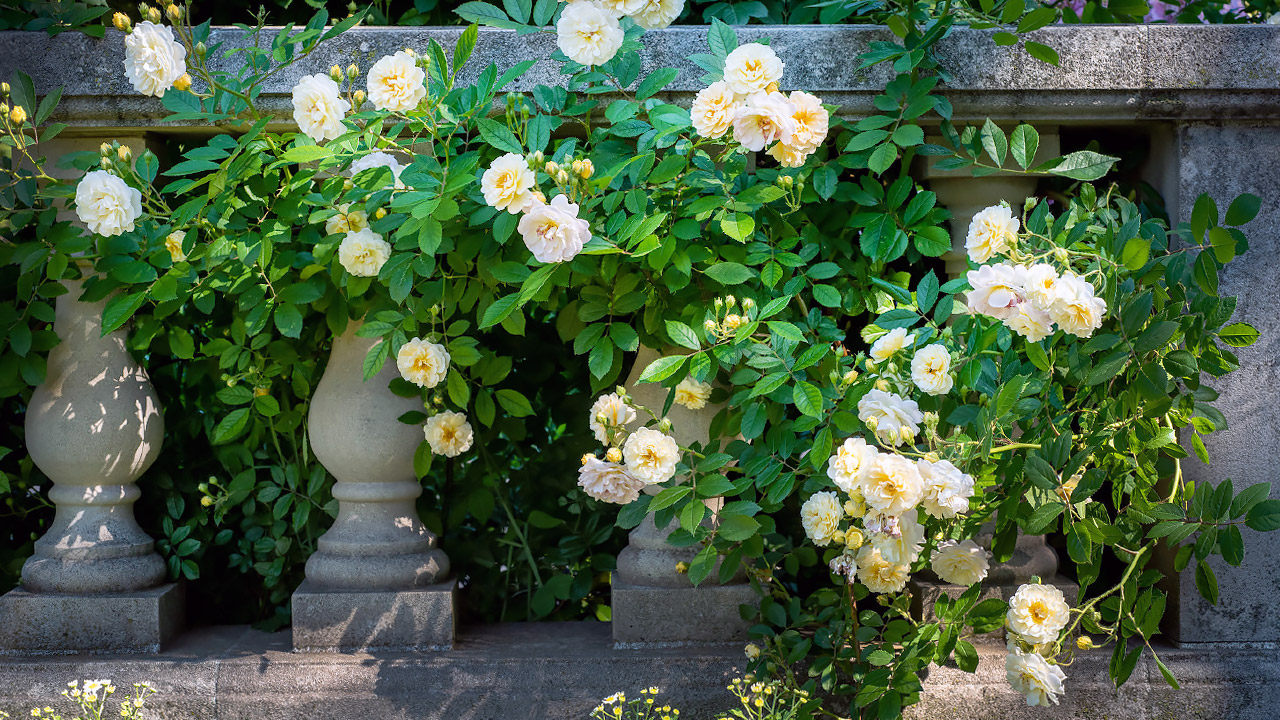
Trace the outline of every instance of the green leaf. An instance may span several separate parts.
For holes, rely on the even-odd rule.
[[[1259,337],[1261,333],[1248,323],[1240,322],[1236,322],[1223,328],[1219,331],[1218,335],[1221,340],[1228,345],[1234,347],[1246,347],[1252,345]]]
[[[693,492],[693,487],[689,485],[676,485],[678,486],[664,489],[658,495],[654,496],[648,507],[649,512],[656,512],[666,508],[672,506],[689,494]]]
[[[191,359],[194,355],[195,348],[194,341],[189,333],[185,328],[179,327],[173,327],[169,333],[169,341],[170,349],[176,357],[184,359]]]
[[[1261,197],[1247,193],[1239,196],[1232,201],[1226,213],[1224,222],[1228,225],[1237,226],[1244,225],[1255,218],[1260,209],[1261,203]]]
[[[101,335],[104,336],[125,324],[145,302],[147,297],[145,292],[138,292],[129,294],[120,293],[112,296],[107,302],[103,311]]]
[[[1260,502],[1251,508],[1247,514],[1245,524],[1251,529],[1263,532],[1267,532],[1280,529],[1280,500],[1268,499]]]
[[[708,33],[708,44],[712,53],[722,60],[739,45],[736,35],[732,29],[718,18],[713,18]]]
[[[696,334],[689,326],[682,322],[673,320],[666,320],[665,325],[667,333],[671,340],[680,346],[694,350],[700,350],[701,344]]]
[[[486,329],[502,322],[515,310],[520,299],[518,293],[514,293],[495,300],[485,311],[480,322],[480,329]]]
[[[1093,181],[1101,178],[1109,172],[1112,165],[1120,159],[1091,151],[1077,151],[1064,156],[1060,162],[1049,171],[1053,174],[1059,175],[1073,179],[1085,181]]]
[[[1216,226],[1209,229],[1208,237],[1214,256],[1219,262],[1224,264],[1230,262],[1235,256],[1236,240],[1226,228]]]
[[[1205,560],[1200,560],[1195,571],[1195,583],[1201,595],[1211,604],[1216,605],[1219,595],[1219,589],[1216,577],[1212,569]]]
[[[740,242],[747,242],[755,233],[755,222],[753,217],[745,213],[727,212],[721,217],[720,226],[723,232],[730,237]]]
[[[475,47],[478,35],[478,25],[473,22],[464,31],[455,45],[453,52],[452,65],[452,71],[455,75],[459,68],[463,66],[471,55]]]
[[[660,68],[651,73],[637,85],[635,94],[636,100],[645,100],[663,89],[677,78],[679,71],[671,68]]]
[[[1188,351],[1184,349],[1179,349],[1170,352],[1164,359],[1164,367],[1172,376],[1184,378],[1193,378],[1198,376],[1199,372],[1198,364],[1195,357]]]
[[[966,672],[971,673],[976,671],[978,663],[978,656],[975,647],[969,642],[965,640],[958,640],[954,650],[956,661],[958,667]]]
[[[299,338],[303,323],[302,314],[296,305],[283,303],[276,306],[273,317],[276,328],[284,337]]]
[[[900,125],[894,132],[892,136],[892,141],[901,147],[909,147],[921,145],[924,141],[923,129],[916,125]]]
[[[798,381],[793,388],[793,400],[800,412],[811,417],[822,418],[823,400],[821,391],[814,385],[806,381]]]
[[[236,438],[245,428],[248,422],[250,409],[246,407],[234,410],[222,419],[215,427],[211,435],[211,442],[215,445],[224,444]]]
[[[494,120],[486,118],[482,118],[477,121],[477,127],[483,140],[491,146],[501,151],[508,153],[523,154],[524,150],[519,141],[507,126]]]
[[[760,526],[759,522],[753,518],[744,515],[734,514],[721,517],[717,534],[721,537],[732,542],[742,542],[755,535]]]
[[[659,358],[648,365],[639,377],[639,382],[659,382],[675,374],[684,364],[688,357],[683,355],[673,355]]]
[[[887,170],[897,158],[897,150],[896,146],[890,143],[886,143],[877,147],[872,153],[868,159],[868,168],[877,175],[881,174]]]
[[[476,23],[487,26],[508,29],[515,29],[520,28],[521,24],[510,19],[504,11],[495,6],[484,2],[475,1],[463,3],[453,11],[465,21]]]
[[[508,414],[514,417],[525,417],[533,415],[534,411],[529,400],[523,394],[516,390],[507,388],[497,390],[495,394],[499,403]]]
[[[1176,690],[1180,690],[1180,686],[1176,679],[1164,663],[1153,653],[1154,659],[1166,683]]]
[[[1060,64],[1060,58],[1058,52],[1053,48],[1044,44],[1032,41],[1026,41],[1023,48],[1034,58],[1057,68]]]
[[[1010,151],[1014,159],[1022,169],[1027,169],[1032,162],[1038,149],[1039,139],[1037,131],[1031,125],[1021,124],[1013,131],[1010,141]]]
[[[740,263],[734,262],[719,262],[706,269],[705,274],[723,285],[731,286],[744,283],[756,277],[755,273]]]
[[[1190,223],[1193,240],[1197,244],[1202,241],[1208,228],[1217,224],[1218,218],[1218,213],[1216,205],[1211,197],[1207,193],[1203,193],[1197,197],[1194,204]]]
[[[296,145],[287,150],[281,155],[281,159],[290,162],[299,164],[313,162],[334,156],[331,147],[314,145]]]
[[[1009,149],[1008,141],[1003,130],[988,118],[985,122],[980,135],[982,146],[997,166],[1003,166]]]
[[[1244,557],[1244,549],[1243,538],[1237,525],[1226,525],[1220,533],[1218,539],[1222,556],[1227,563],[1237,567],[1242,564]]]
[[[148,263],[136,260],[132,260],[112,268],[109,274],[114,279],[123,283],[132,284],[150,283],[156,279],[157,275],[156,269]]]
[[[922,314],[929,312],[937,298],[939,284],[936,275],[931,269],[920,281],[917,286],[916,295],[916,300],[917,306]]]
[[[1197,285],[1204,293],[1216,297],[1218,293],[1219,281],[1218,269],[1212,253],[1201,252],[1196,258],[1193,269],[1193,276]]]
[[[1121,262],[1131,271],[1135,272],[1141,269],[1148,261],[1150,249],[1150,244],[1148,240],[1140,237],[1134,237],[1127,241],[1121,254]]]

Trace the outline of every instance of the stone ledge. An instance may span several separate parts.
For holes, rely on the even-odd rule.
[[[179,584],[166,584],[156,588],[130,593],[72,595],[26,592],[20,587],[0,597],[0,655],[20,654],[49,655],[74,653],[69,648],[105,653],[158,653],[181,631],[185,610],[185,588]]]
[[[1261,25],[1074,26],[1047,27],[1030,36],[1059,50],[1063,62],[1058,69],[1040,62],[1016,48],[994,46],[991,30],[954,30],[939,50],[953,76],[948,91],[958,118],[981,118],[992,113],[1009,120],[1072,122],[1122,122],[1146,119],[1280,118],[1280,27]],[[119,32],[110,28],[102,41],[71,32],[51,37],[39,32],[0,32],[0,78],[19,68],[32,75],[38,94],[63,86],[63,101],[56,119],[78,128],[154,127],[168,114],[158,99],[142,97],[132,90],[122,72],[123,43]],[[812,91],[852,116],[873,112],[872,100],[888,77],[887,67],[861,71],[851,59],[874,41],[893,38],[882,27],[829,25],[825,26],[753,26],[738,29],[743,40],[768,37],[788,64],[785,85]],[[422,51],[433,38],[449,50],[462,30],[456,27],[375,27],[357,29],[326,43],[308,59],[271,78],[263,88],[264,107],[286,120],[290,113],[289,92],[300,76],[355,62],[366,70],[378,57],[408,47]],[[490,61],[504,69],[531,58],[539,61],[512,89],[526,92],[537,84],[564,84],[557,63],[547,60],[554,48],[554,36],[546,33],[520,37],[513,31],[485,28],[462,78],[468,82]],[[687,104],[700,85],[701,70],[687,60],[688,54],[705,51],[705,27],[685,26],[645,34],[644,67],[671,66],[681,70],[668,99]],[[222,52],[246,41],[243,30],[217,27],[209,44]],[[815,48],[843,50],[805,58]],[[33,62],[31,58],[61,58],[66,62]]]
[[[159,656],[77,656],[0,659],[0,708],[19,718],[34,704],[49,705],[71,679],[107,677],[122,685],[149,679],[160,691],[148,717],[206,720],[271,720],[304,717],[314,720],[348,720],[354,716],[394,720],[574,720],[585,717],[600,699],[618,690],[633,692],[653,684],[691,720],[709,718],[734,704],[723,686],[742,669],[744,659],[739,648],[705,647],[614,650],[608,623],[544,623],[489,626],[462,632],[453,651],[385,653],[292,653],[289,632],[267,634],[240,627],[205,628],[185,635]],[[1157,648],[1182,683],[1181,692],[1168,687],[1149,658],[1140,663],[1123,691],[1115,692],[1106,676],[1108,650],[1081,654],[1067,671],[1067,695],[1058,708],[1030,708],[1005,684],[1003,647],[979,646],[980,668],[973,675],[948,667],[931,671],[921,705],[908,711],[907,718],[935,720],[998,718],[1005,720],[1139,720],[1204,718],[1242,720],[1270,720],[1280,699],[1280,651]]]

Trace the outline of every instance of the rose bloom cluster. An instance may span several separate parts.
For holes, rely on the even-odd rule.
[[[1049,263],[1021,264],[1006,261],[995,264],[983,264],[995,257],[1015,254],[1020,223],[1007,206],[999,205],[987,208],[975,215],[968,230],[966,247],[969,258],[982,266],[966,273],[971,290],[966,299],[970,312],[1000,319],[1012,331],[1034,342],[1050,336],[1057,329],[1082,338],[1089,338],[1101,325],[1107,309],[1105,301],[1097,297],[1093,284],[1069,270],[1061,273]]]
[[[537,176],[527,157],[514,153],[508,153],[494,160],[481,177],[481,189],[486,203],[499,210],[522,215],[516,227],[525,244],[537,260],[544,263],[565,262],[573,259],[592,237],[588,221],[579,217],[579,205],[571,202],[566,194],[557,195],[548,203],[537,185]],[[569,172],[552,162],[546,162],[545,169],[560,186],[569,183]],[[584,180],[592,174],[593,168],[588,160],[577,160],[571,166],[575,176]]]
[[[636,421],[637,413],[621,386],[618,391],[598,397],[590,411],[589,426],[598,442],[606,447],[604,460],[593,454],[583,455],[578,484],[589,495],[598,500],[619,504],[627,504],[637,499],[646,487],[663,483],[673,478],[682,453],[678,443],[662,429],[645,427],[629,430],[628,426]]]
[[[556,27],[558,48],[571,60],[582,65],[594,66],[606,63],[617,54],[625,38],[620,19],[627,16],[645,30],[666,28],[684,11],[685,0],[570,0],[562,12]]]
[[[403,344],[397,352],[396,363],[402,378],[419,387],[431,389],[441,384],[447,378],[451,357],[445,346],[416,337]],[[474,433],[464,413],[444,411],[429,417],[424,426],[424,433],[432,452],[450,458],[457,456],[473,447]]]
[[[1058,665],[1050,663],[1048,659],[1056,653],[1059,636],[1069,621],[1070,609],[1060,589],[1050,585],[1028,584],[1020,587],[1010,600],[1006,618],[1006,625],[1009,631],[1008,645],[1009,653],[1006,658],[1006,676],[1012,687],[1025,695],[1028,706],[1047,706],[1058,703],[1058,698],[1064,691],[1065,674]]]
[[[829,129],[829,113],[816,96],[798,90],[786,95],[778,90],[785,66],[771,47],[758,43],[748,43],[735,49],[726,56],[723,79],[698,92],[690,109],[693,128],[702,138],[717,139],[729,134],[745,149],[756,152],[764,150],[784,167],[800,167],[824,141]]]

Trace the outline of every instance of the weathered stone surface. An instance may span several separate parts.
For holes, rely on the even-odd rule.
[[[938,48],[952,77],[948,93],[958,118],[998,117],[1011,120],[1067,122],[1168,118],[1280,117],[1280,27],[1239,25],[1106,27],[1073,25],[1045,28],[1030,36],[1059,50],[1061,67],[1046,65],[1016,48],[995,46],[991,39],[994,30],[954,30]],[[31,74],[39,94],[64,86],[63,103],[56,118],[77,128],[155,126],[168,114],[158,99],[142,97],[132,90],[122,72],[123,45],[120,33],[110,29],[101,41],[77,34],[5,33],[0,43],[0,77],[21,69]],[[861,71],[854,58],[874,41],[890,39],[886,30],[869,26],[776,26],[738,29],[743,41],[767,36],[787,64],[784,85],[813,92],[848,114],[868,114],[888,72],[887,65]],[[304,73],[326,72],[330,65],[355,63],[366,69],[379,57],[406,47],[423,51],[432,38],[451,50],[461,28],[361,28],[326,43],[304,61],[272,77],[263,88],[263,107],[288,122],[290,89]],[[550,57],[555,43],[552,34],[517,36],[514,31],[483,29],[472,61],[460,76],[468,82],[491,61],[502,71],[526,59],[538,60],[529,73],[510,88],[524,92],[539,84],[564,84],[565,78]],[[701,84],[702,71],[686,58],[705,49],[705,27],[676,27],[644,35],[643,67],[671,66],[682,70],[665,97],[687,104]],[[245,41],[242,30],[217,28],[210,43],[230,47]],[[63,58],[65,62],[34,63],[32,58]]]
[[[0,597],[0,655],[34,655],[90,653],[157,653],[171,641],[183,627],[185,594],[181,585],[168,584],[132,593],[92,595],[36,594],[18,588]]]
[[[1272,498],[1280,498],[1280,484],[1276,477],[1276,460],[1280,455],[1280,415],[1276,410],[1277,390],[1280,386],[1280,295],[1280,267],[1275,258],[1280,249],[1280,208],[1274,200],[1280,196],[1280,126],[1223,126],[1206,124],[1183,127],[1178,138],[1179,176],[1178,208],[1182,220],[1189,221],[1195,198],[1205,191],[1215,199],[1221,213],[1239,193],[1249,192],[1264,198],[1259,216],[1243,228],[1251,244],[1248,252],[1221,273],[1220,293],[1240,297],[1234,320],[1249,322],[1261,331],[1261,337],[1252,347],[1236,349],[1241,368],[1220,380],[1204,377],[1205,384],[1221,392],[1216,406],[1227,417],[1228,428],[1205,437],[1212,465],[1206,466],[1193,456],[1182,462],[1188,480],[1215,485],[1230,477],[1237,491],[1258,482],[1272,482]],[[1216,559],[1212,560],[1222,594],[1217,607],[1204,602],[1195,588],[1192,565],[1183,575],[1171,607],[1180,623],[1170,631],[1182,643],[1226,642],[1280,644],[1280,572],[1280,536],[1244,530],[1245,566],[1235,569]]]
[[[739,608],[742,604],[759,605],[759,595],[749,584],[714,585],[709,582],[697,587],[691,586],[680,588],[634,585],[626,583],[615,574],[612,589],[613,638],[620,646],[680,643],[705,643],[746,642],[748,623],[742,619]]]
[[[456,627],[456,584],[452,581],[431,586],[394,591],[343,591],[316,588],[308,579],[292,595],[293,649],[306,651],[389,650],[416,650],[447,649],[452,646]]]

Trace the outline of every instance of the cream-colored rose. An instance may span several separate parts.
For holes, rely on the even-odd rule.
[[[606,63],[616,55],[625,37],[617,18],[608,10],[589,0],[579,0],[568,4],[562,12],[557,28],[558,47],[569,59],[580,64],[591,66]]]
[[[691,410],[700,410],[705,407],[712,391],[712,387],[709,383],[701,382],[691,377],[687,377],[676,386],[674,402]]]
[[[393,55],[381,57],[370,69],[367,78],[368,97],[377,109],[403,113],[414,110],[426,96],[426,74],[417,64],[416,58],[406,51],[401,50]]]
[[[778,92],[759,92],[747,97],[746,101],[737,107],[733,123],[734,138],[748,150],[759,151],[776,141],[788,142],[795,132],[796,124],[792,117],[794,109],[785,96]]]
[[[779,82],[783,74],[784,65],[771,47],[758,43],[750,43],[739,46],[729,53],[725,60],[724,79],[731,91],[738,95],[743,96],[766,91],[771,85]]]
[[[431,388],[435,387],[445,380],[450,362],[450,355],[444,346],[415,337],[402,345],[397,354],[397,366],[402,377],[406,380],[420,387]]]
[[[868,445],[862,437],[849,437],[837,449],[828,464],[827,475],[836,485],[847,494],[853,495],[856,488],[861,499],[861,486],[878,460],[879,452],[872,446]]]
[[[783,142],[777,142],[770,147],[765,153],[774,158],[782,167],[795,168],[803,166],[811,152],[793,147]]]
[[[739,102],[737,97],[723,81],[717,81],[697,93],[690,109],[692,125],[699,136],[711,139],[722,137],[732,126]]]
[[[918,522],[918,510],[910,510],[899,517],[895,534],[880,532],[871,534],[871,542],[887,562],[902,565],[909,565],[918,559],[923,549],[925,533],[923,525]]]
[[[872,592],[880,594],[901,592],[905,587],[909,574],[909,566],[889,563],[874,546],[869,544],[862,547],[856,556],[857,568],[857,579]]]
[[[1033,653],[1024,653],[1020,649],[1012,648],[1006,658],[1006,672],[1007,680],[1014,689],[1025,696],[1028,706],[1048,706],[1058,704],[1058,697],[1064,693],[1065,674],[1059,666],[1050,664],[1040,655]]]
[[[629,436],[623,445],[623,454],[626,467],[632,475],[647,485],[665,482],[674,476],[677,464],[680,459],[680,449],[675,440],[662,432],[649,428],[639,428]]]
[[[894,454],[880,454],[876,463],[870,470],[865,480],[861,485],[863,496],[868,507],[883,514],[896,517],[902,515],[915,508],[922,498],[924,491],[923,481],[914,463],[904,457]]]
[[[546,263],[569,261],[577,255],[591,238],[589,224],[578,216],[579,206],[569,202],[566,196],[558,195],[548,204],[535,203],[519,221],[517,227],[526,245],[538,261]]]
[[[612,462],[602,461],[592,455],[582,466],[579,471],[578,485],[590,496],[601,501],[619,504],[627,504],[637,499],[645,484],[632,476],[622,465]]]
[[[997,205],[986,208],[975,215],[970,224],[966,239],[966,248],[970,259],[977,263],[985,263],[994,256],[1007,254],[1016,243],[1020,222],[1012,213],[1009,207],[1002,205]]]
[[[369,153],[354,160],[349,167],[349,174],[353,177],[365,170],[378,167],[386,167],[391,170],[395,187],[399,189],[405,187],[400,178],[403,167],[396,158],[388,153],[380,151]]]
[[[789,144],[804,152],[811,152],[817,149],[825,140],[829,130],[829,114],[818,97],[803,91],[794,91],[789,94],[788,98],[794,109],[792,117],[796,125],[794,134]]]
[[[536,177],[523,156],[515,153],[507,153],[494,161],[482,176],[481,186],[485,202],[492,207],[514,214],[518,214],[536,203],[532,191],[536,182]]]
[[[1050,585],[1028,584],[1021,586],[1010,600],[1006,618],[1009,630],[1015,633],[1029,644],[1036,645],[1055,641],[1069,620],[1069,608],[1060,589]]]
[[[142,215],[141,192],[125,183],[122,179],[104,170],[96,170],[86,173],[77,186],[75,200],[77,216],[94,233],[105,236],[115,236],[135,230],[135,221]]]
[[[802,505],[801,514],[802,525],[807,536],[818,546],[825,547],[831,543],[839,531],[839,524],[844,515],[841,503],[834,492],[824,491],[815,493]]]
[[[125,38],[125,58],[123,62],[126,76],[135,90],[146,96],[162,97],[186,71],[185,60],[186,50],[175,38],[171,28],[143,20]]]
[[[1010,330],[1032,342],[1037,342],[1051,335],[1054,329],[1052,317],[1047,313],[1037,308],[1030,302],[1019,303],[1016,309],[1016,313],[1004,319],[1004,323]]]
[[[953,379],[950,373],[951,355],[944,345],[935,343],[924,347],[917,351],[911,361],[911,380],[921,391],[931,395],[944,395],[951,391],[953,384]]]
[[[471,448],[473,441],[473,430],[464,414],[451,411],[444,411],[429,418],[424,425],[424,432],[432,453],[449,457],[455,457]]]
[[[948,460],[931,461],[922,458],[916,461],[916,466],[924,484],[924,491],[921,505],[928,515],[942,519],[953,518],[968,511],[970,498],[974,495],[974,481],[972,477],[964,473]]]
[[[338,85],[326,75],[320,74],[304,75],[292,90],[293,117],[301,132],[317,143],[336,138],[343,134],[347,129],[343,122],[344,115],[350,110],[350,104],[341,98]]]
[[[972,540],[957,541],[947,540],[940,543],[930,559],[930,567],[944,582],[957,585],[971,586],[980,582],[987,576],[989,569],[989,554],[980,547]]]
[[[165,242],[165,247],[171,256],[171,260],[174,264],[187,260],[187,256],[183,249],[183,245],[185,238],[185,233],[181,231],[174,231],[167,236]]]
[[[358,277],[375,277],[390,256],[392,249],[390,244],[383,240],[381,235],[374,233],[368,227],[359,231],[348,232],[339,246],[338,250],[339,262],[351,275]]]
[[[600,395],[591,407],[590,414],[589,426],[598,442],[604,445],[608,445],[610,441],[610,430],[616,430],[634,421],[636,417],[636,411],[625,403],[619,395],[615,393]]]
[[[326,235],[344,234],[351,232],[358,232],[369,227],[367,213],[359,209],[352,210],[349,204],[340,204],[338,208],[338,213],[326,220],[325,225]]]
[[[654,30],[668,27],[683,12],[685,5],[685,0],[642,0],[639,9],[629,13],[638,25],[647,30]]]
[[[995,265],[987,265],[967,272],[966,278],[972,290],[967,296],[967,305],[972,312],[1006,320],[1018,313],[1018,305],[1025,301],[1025,288],[1026,274],[1025,267],[1002,263]]]
[[[1024,282],[1025,286],[1024,290],[1026,298],[1036,309],[1047,312],[1052,306],[1057,296],[1054,289],[1059,276],[1057,270],[1049,264],[1041,263],[1034,265],[1027,269]]]
[[[1100,327],[1107,308],[1104,300],[1095,296],[1095,291],[1092,284],[1068,271],[1054,283],[1055,299],[1049,311],[1050,318],[1065,332],[1084,338],[1091,337],[1094,331]]]
[[[924,415],[915,401],[878,389],[872,389],[858,401],[859,419],[870,426],[874,424],[874,431],[879,439],[885,444],[897,446],[904,442],[903,435],[904,429],[908,436],[913,436],[919,432],[919,424],[924,420]]]
[[[616,17],[629,16],[640,10],[644,3],[644,0],[596,0],[600,6],[611,13]],[[581,1],[579,0],[572,0],[575,2]]]
[[[883,335],[874,342],[869,352],[870,357],[878,362],[884,362],[898,352],[911,347],[915,341],[914,333],[910,333],[904,328],[896,328]]]

